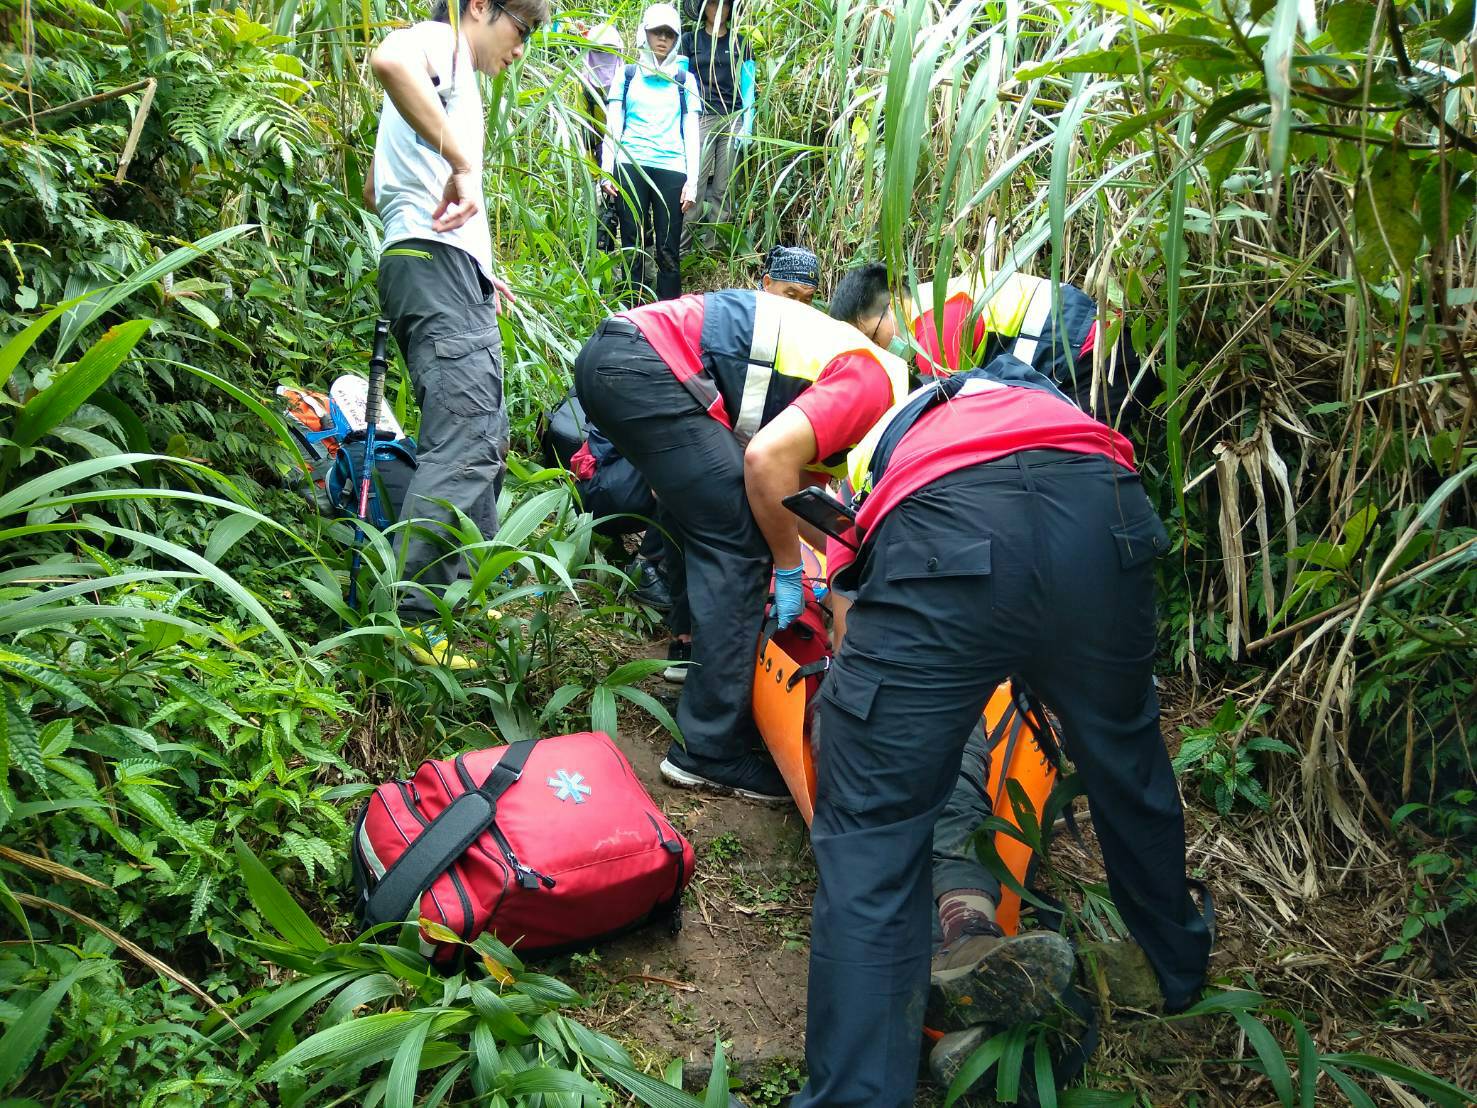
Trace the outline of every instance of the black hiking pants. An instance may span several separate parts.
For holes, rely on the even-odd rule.
[[[643,243],[643,226],[653,246],[657,270],[655,297],[660,300],[675,299],[681,295],[681,237],[683,218],[680,206],[681,192],[687,176],[677,171],[625,164],[619,167],[618,174],[622,195],[618,216],[622,249],[628,251],[630,283],[643,294],[643,301],[652,299],[645,279],[645,262],[641,250]]]
[[[684,557],[668,567],[674,595],[674,618],[679,602],[690,612],[693,666],[686,679],[675,717],[687,749],[674,748],[668,756],[690,769],[714,769],[763,747],[751,710],[753,674],[771,570],[770,552],[749,507],[744,483],[743,448],[730,430],[707,414],[631,322],[614,317],[603,322],[575,359],[576,390],[590,418],[647,480],[659,503],[661,521],[674,535]]]
[[[822,688],[817,802],[811,836],[820,878],[813,914],[807,1029],[808,1083],[793,1108],[899,1108],[913,1103],[930,958],[932,848],[936,823],[959,779],[963,747],[991,691],[1006,677],[1019,673],[1062,720],[1065,750],[1082,774],[1115,905],[1153,964],[1171,1010],[1190,1004],[1203,984],[1211,937],[1186,888],[1183,811],[1162,736],[1151,670],[1155,646],[1153,559],[1166,545],[1165,533],[1134,474],[1098,456],[1032,450],[946,475],[906,498],[869,535],[844,643]]]

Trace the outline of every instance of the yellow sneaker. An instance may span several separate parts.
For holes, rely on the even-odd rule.
[[[453,651],[450,643],[441,633],[423,628],[418,628],[408,634],[406,639],[411,655],[423,665],[442,665],[457,671],[462,671],[477,668],[479,664],[474,658]]]

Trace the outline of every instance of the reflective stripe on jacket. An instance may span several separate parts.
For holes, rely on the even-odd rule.
[[[1077,364],[1096,323],[1097,305],[1085,292],[1069,284],[1060,285],[1060,316],[1055,312],[1051,281],[1019,273],[1010,275],[992,296],[984,298],[992,277],[983,273],[952,278],[941,291],[932,284],[921,285],[916,304],[906,305],[907,321],[921,352],[917,362],[923,375],[939,375],[987,364],[1000,354],[1012,354],[1071,392]],[[972,334],[970,343],[963,342],[966,329]]]
[[[757,290],[728,290],[704,295],[701,343],[703,372],[683,383],[746,444],[754,434],[814,383],[830,363],[843,354],[860,353],[877,359],[888,378],[895,401],[907,392],[907,369],[902,360],[868,342],[858,330],[795,301]]]

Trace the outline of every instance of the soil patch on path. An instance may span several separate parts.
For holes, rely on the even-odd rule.
[[[645,1063],[681,1059],[691,1084],[709,1071],[715,1038],[722,1038],[731,1068],[743,1079],[752,1104],[771,1104],[798,1088],[803,1056],[810,913],[816,875],[805,824],[793,806],[775,807],[669,787],[657,770],[670,738],[663,728],[650,729],[650,718],[634,712],[623,716],[617,743],[674,825],[693,843],[698,864],[684,903],[683,927],[674,935],[660,924],[602,945],[597,955],[573,956],[566,974],[592,1002],[584,1017],[590,1024],[620,1039]],[[649,690],[674,701],[675,688],[653,681]]]

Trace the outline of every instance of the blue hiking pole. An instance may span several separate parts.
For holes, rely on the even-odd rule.
[[[370,496],[372,491],[375,469],[377,425],[382,405],[387,368],[387,346],[390,324],[389,320],[381,318],[376,321],[373,348],[370,363],[365,412],[366,424],[363,461],[357,508],[353,558],[351,564],[348,603],[349,608],[357,608],[357,579],[362,559],[363,523],[368,520]]]

